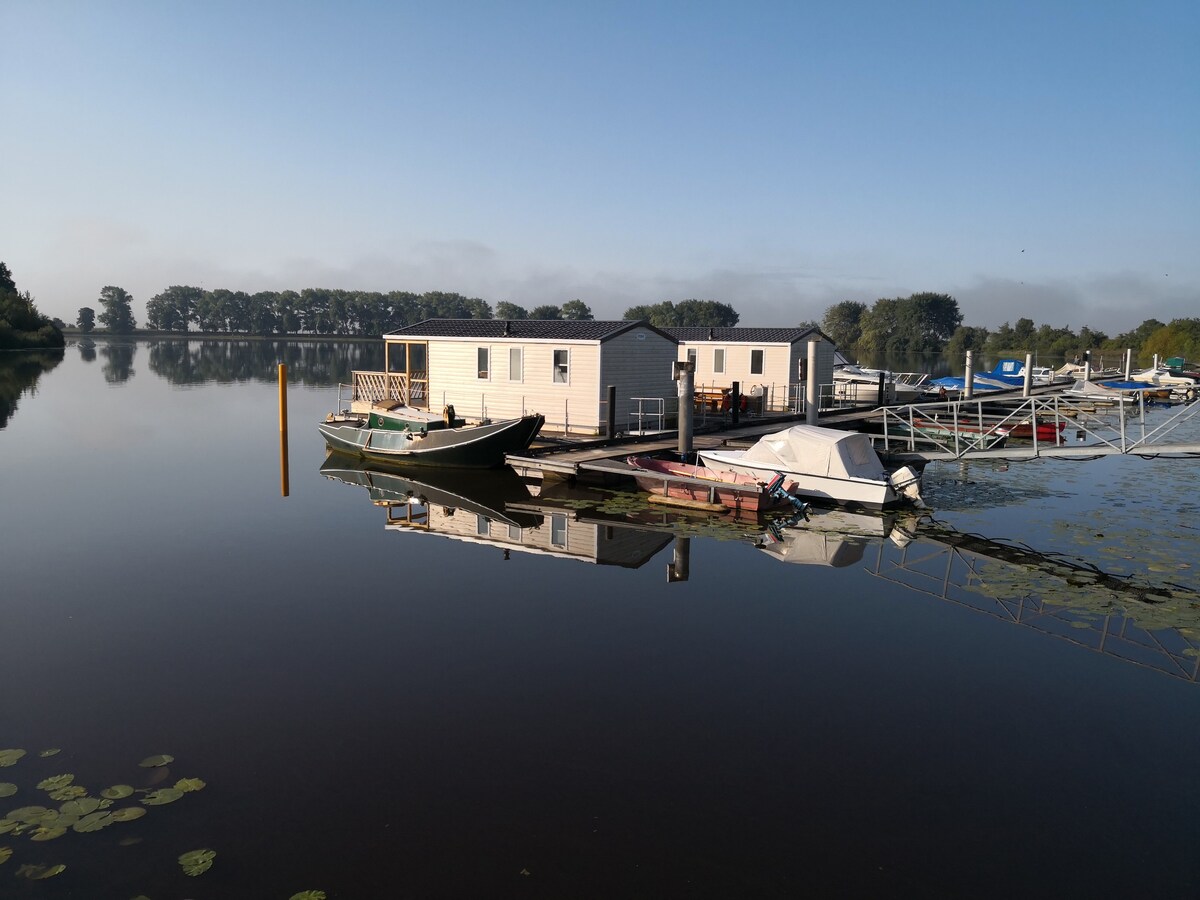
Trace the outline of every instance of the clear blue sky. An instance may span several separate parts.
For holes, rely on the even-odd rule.
[[[1145,319],[1200,315],[1200,2],[1133,2],[587,3],[143,2],[4,0],[0,4],[0,122],[0,255],[45,313],[70,321],[110,283],[132,292],[140,322],[144,301],[173,283],[254,290],[317,287],[451,291],[527,306],[583,298],[599,318],[618,318],[631,304],[697,298],[731,302],[747,325],[782,325],[818,318],[834,302],[938,291],[956,296],[970,324],[993,326],[1018,318],[1121,332]]]

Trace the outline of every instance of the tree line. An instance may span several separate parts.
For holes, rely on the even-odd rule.
[[[154,296],[146,303],[147,329],[161,332],[271,335],[300,334],[372,337],[431,318],[593,320],[592,309],[581,299],[527,308],[505,300],[493,307],[483,299],[450,292],[367,292],[317,288],[252,293],[176,285]],[[913,352],[963,354],[967,349],[997,356],[1030,352],[1069,357],[1090,350],[1134,350],[1147,360],[1153,353],[1200,357],[1200,319],[1179,319],[1167,324],[1150,318],[1134,329],[1112,337],[1085,325],[1077,331],[1021,318],[994,329],[965,325],[956,298],[945,293],[923,292],[903,297],[877,299],[872,305],[848,299],[828,307],[818,327],[846,354]],[[692,326],[732,327],[741,319],[732,305],[714,300],[690,299],[632,306],[622,315],[624,320],[645,320],[660,328]],[[90,306],[79,309],[78,328],[87,333],[98,323],[112,333],[132,333],[136,328],[130,294],[117,286],[106,286],[101,292],[99,317]]]
[[[0,262],[0,349],[53,348],[62,348],[66,343],[61,331],[62,324],[43,315],[38,311],[33,298],[28,291],[22,292],[18,290],[11,271],[4,262]]]

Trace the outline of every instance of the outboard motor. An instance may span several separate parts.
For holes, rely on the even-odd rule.
[[[889,480],[896,493],[907,498],[917,507],[925,507],[920,492],[922,474],[912,466],[903,466],[894,471],[890,476]]]

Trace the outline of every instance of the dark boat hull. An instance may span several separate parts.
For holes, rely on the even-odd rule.
[[[506,454],[522,452],[528,448],[544,423],[544,416],[531,415],[495,423],[438,430],[425,433],[369,428],[353,422],[324,422],[318,426],[331,450],[371,460],[397,462],[409,466],[445,466],[467,468],[494,468],[504,464]]]

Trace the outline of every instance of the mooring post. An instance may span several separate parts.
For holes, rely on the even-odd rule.
[[[1131,378],[1132,352],[1132,348],[1127,348],[1125,352],[1124,379],[1128,382]]]
[[[673,365],[673,375],[678,383],[679,406],[678,415],[678,452],[682,460],[686,460],[692,450],[692,417],[694,402],[694,363],[687,361],[676,361]]]
[[[965,359],[965,366],[964,385],[962,395],[963,399],[971,399],[973,396],[973,380],[974,376],[973,351],[967,349]]]
[[[675,537],[672,562],[668,564],[667,569],[668,583],[683,582],[688,581],[690,564],[690,537]]]
[[[287,365],[281,362],[278,366],[278,397],[279,415],[280,449],[281,491],[283,497],[289,496],[288,424],[287,399]]]
[[[740,412],[740,402],[741,398],[740,389],[740,382],[734,381],[731,386],[730,397],[731,425],[736,426],[739,424]]]
[[[1091,349],[1085,351],[1084,374],[1084,381],[1091,381]]]
[[[615,439],[616,435],[616,385],[609,385],[607,388],[607,414],[606,431],[608,439]]]
[[[885,404],[885,374],[881,371],[878,376],[877,401],[877,407],[883,407]]]
[[[807,368],[806,403],[805,408],[807,424],[816,425],[819,417],[819,387],[817,379],[817,341],[809,341],[807,349]]]
[[[1032,353],[1027,353],[1025,359],[1023,385],[1023,397],[1027,398],[1031,396],[1032,378],[1032,364],[1033,358]]]

